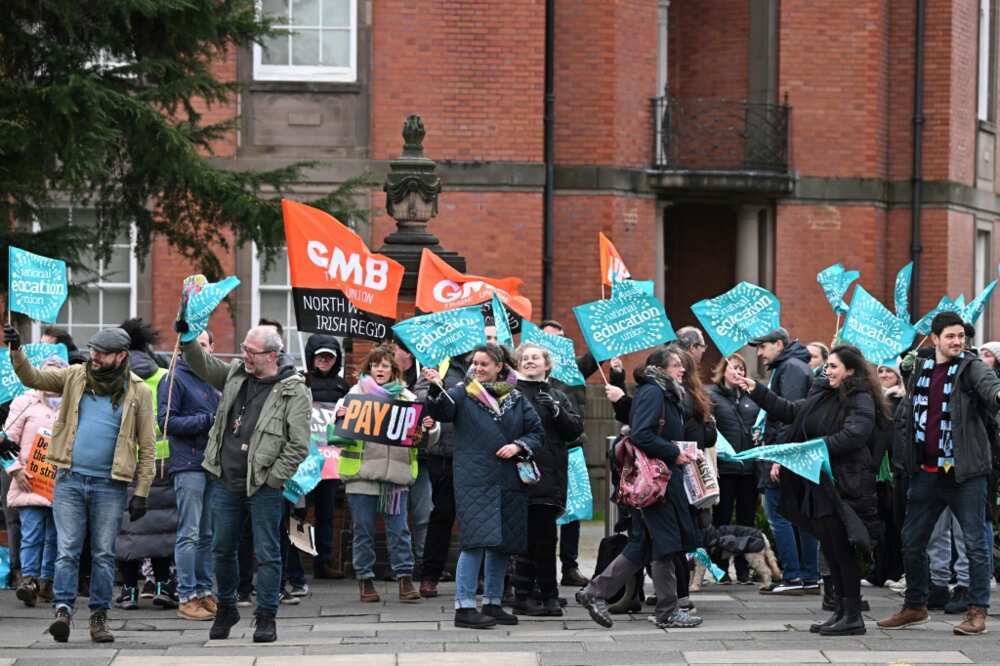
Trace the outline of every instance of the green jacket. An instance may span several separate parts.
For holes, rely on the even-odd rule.
[[[311,402],[309,391],[302,376],[295,374],[276,383],[265,401],[250,441],[248,454],[247,497],[252,496],[263,484],[280,491],[286,480],[294,475],[299,465],[307,457],[310,438]],[[204,352],[196,341],[182,345],[185,360],[196,375],[222,392],[214,423],[209,433],[202,467],[217,477],[221,477],[221,453],[223,430],[228,424],[228,415],[241,388],[248,377],[242,361],[237,359],[228,364]]]

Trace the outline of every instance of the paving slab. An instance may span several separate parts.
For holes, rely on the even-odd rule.
[[[873,663],[896,664],[902,663],[941,664],[969,664],[975,662],[959,651],[851,651],[823,650],[823,653],[831,663]]]
[[[188,656],[161,656],[159,657],[118,657],[112,662],[113,666],[191,666],[195,660]],[[251,656],[240,657],[228,656],[199,656],[196,663],[200,666],[253,666],[255,657]]]
[[[683,653],[689,664],[744,664],[761,663],[780,664],[829,663],[828,659],[818,650],[794,650],[772,651],[748,650],[732,650],[730,651],[687,651]]]
[[[297,657],[294,661],[294,666],[397,666],[397,658],[395,654],[381,654],[361,655],[354,654],[350,655],[322,655]],[[288,657],[274,656],[263,656],[256,659],[255,666],[288,666],[289,662]]]
[[[397,655],[397,666],[423,666],[430,663],[436,666],[467,666],[471,663],[487,663],[491,666],[539,666],[539,658],[533,651],[517,652],[479,652],[474,653],[448,652],[430,657],[426,655],[401,654]]]

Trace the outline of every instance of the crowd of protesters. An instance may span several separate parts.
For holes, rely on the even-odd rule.
[[[658,628],[701,626],[694,601],[703,581],[690,555],[704,546],[723,573],[719,584],[754,584],[750,542],[774,547],[782,574],[759,590],[764,595],[813,595],[832,615],[809,629],[822,636],[865,634],[863,585],[893,585],[906,594],[901,610],[877,623],[886,630],[926,623],[929,609],[966,615],[954,632],[970,636],[984,632],[994,567],[992,517],[1000,458],[1000,341],[972,348],[973,330],[955,313],[943,312],[932,320],[931,345],[906,353],[897,365],[871,366],[852,345],[802,344],[781,327],[750,341],[759,365],[737,353],[701,368],[707,345],[702,331],[686,326],[673,343],[653,349],[634,371],[629,389],[620,359],[612,359],[605,392],[630,444],[671,472],[661,499],[638,510],[622,506],[616,530],[626,533],[590,580],[578,569],[580,522],[559,523],[567,505],[569,452],[585,445],[582,389],[552,379],[553,358],[545,347],[529,342],[512,349],[497,343],[491,326],[484,346],[422,371],[404,345],[376,344],[355,368],[347,367],[339,340],[316,333],[304,347],[304,370],[286,353],[281,325],[264,319],[245,335],[239,357],[227,362],[217,357],[209,330],[182,344],[174,358],[154,351],[159,335],[139,319],[97,332],[82,353],[64,330],[46,329],[41,341],[66,344],[69,362],[56,355],[32,367],[12,326],[3,331],[14,370],[28,391],[5,406],[2,454],[14,458],[0,475],[16,597],[27,606],[51,604],[56,614],[48,629],[55,641],[68,641],[77,596],[88,596],[91,640],[111,643],[108,610],[139,608],[144,598],[188,621],[211,621],[210,638],[226,639],[240,618],[239,608],[254,605],[254,642],[276,641],[278,609],[310,594],[301,553],[289,540],[289,522],[314,510],[316,553],[311,568],[314,579],[342,576],[332,559],[335,510],[341,490],[350,515],[351,565],[361,602],[381,602],[376,582],[376,524],[385,524],[390,577],[398,583],[398,602],[415,603],[441,595],[455,523],[460,547],[454,571],[455,627],[475,629],[517,624],[519,616],[562,616],[559,585],[570,586],[595,623],[611,628],[614,614],[649,605]],[[343,419],[348,395],[417,402],[424,407],[412,447],[327,436],[339,450],[339,480],[325,479],[295,504],[282,492],[310,450],[313,403],[335,405],[335,419]],[[773,462],[739,463],[716,455],[722,441],[735,451],[822,439],[833,472],[814,483]],[[691,506],[684,484],[685,467],[700,461],[717,472],[719,499],[711,509]],[[49,437],[47,460],[57,469],[52,499],[37,491],[27,470],[33,444],[43,435]],[[576,361],[585,378],[602,370],[588,353]],[[547,320],[544,332],[562,336],[562,325]],[[642,581],[648,573],[655,596],[644,598]],[[768,528],[755,528],[760,505]],[[614,472],[621,449],[608,451]]]

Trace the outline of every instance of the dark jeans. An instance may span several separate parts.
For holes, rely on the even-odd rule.
[[[580,521],[574,521],[560,526],[559,537],[559,557],[563,573],[578,568],[579,545],[580,535]]]
[[[315,544],[318,555],[314,559],[314,566],[330,565],[332,559],[333,539],[333,524],[338,484],[338,480],[322,480],[307,496],[307,502],[314,506],[315,534]]]
[[[249,515],[253,536],[253,546],[257,567],[257,592],[256,597],[257,611],[276,615],[281,577],[280,525],[282,521],[284,500],[281,491],[265,485],[258,489],[255,494],[249,497],[232,492],[214,478],[211,483],[210,495],[213,514],[213,548],[220,603],[235,605],[239,580],[238,552],[241,532],[245,517]]]
[[[815,519],[814,529],[815,535],[819,541],[833,580],[836,596],[840,598],[856,598],[860,596],[860,571],[854,549],[849,541],[845,526],[838,516],[829,516]]]
[[[454,487],[452,473],[452,459],[438,456],[429,456],[427,462],[427,468],[431,479],[433,508],[428,525],[424,551],[422,574],[424,580],[438,581],[446,565],[449,550],[452,529],[455,519],[455,508]]]
[[[754,526],[758,493],[756,475],[744,475],[728,474],[720,476],[720,499],[719,504],[715,506],[713,513],[713,523],[716,527],[733,524],[733,513],[735,508],[735,524],[743,526]],[[735,567],[738,579],[743,580],[747,579],[749,575],[749,566],[742,554],[735,557]],[[728,562],[716,558],[714,562],[724,570],[728,570]]]
[[[528,549],[526,554],[515,557],[514,584],[518,595],[524,597],[531,594],[537,581],[543,600],[558,598],[558,587],[556,577],[556,545],[557,531],[556,520],[561,512],[558,507],[545,505],[530,505],[528,513]]]
[[[690,565],[684,552],[678,552],[673,557],[675,569],[675,583],[676,595],[678,599],[684,599],[689,597]]]
[[[988,607],[990,598],[990,555],[988,551],[993,545],[986,543],[986,531],[987,476],[979,476],[961,483],[955,482],[954,473],[919,471],[910,477],[905,520],[902,531],[904,565],[907,585],[904,605],[908,607],[919,607],[927,604],[929,579],[928,540],[944,507],[949,507],[962,528],[970,571],[968,601],[971,606]]]
[[[238,594],[244,597],[248,596],[252,592],[255,566],[254,556],[253,535],[249,515],[245,515],[241,528],[238,550],[238,565],[239,571]]]
[[[119,566],[124,586],[129,587],[137,588],[142,577],[142,560],[119,561]],[[155,581],[159,583],[166,583],[170,577],[170,568],[171,558],[155,557],[151,559]]]

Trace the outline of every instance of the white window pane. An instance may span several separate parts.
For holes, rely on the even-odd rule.
[[[322,48],[322,64],[327,66],[350,67],[350,32],[346,30],[324,30],[322,35],[323,39]]]
[[[95,324],[99,323],[99,294],[97,290],[93,289],[88,289],[82,294],[71,297],[71,301],[73,312],[73,323],[88,324]]]
[[[289,285],[288,274],[288,269],[287,250],[283,248],[276,253],[274,262],[269,271],[264,271],[262,266],[260,279],[262,284],[270,286],[282,286]]]
[[[91,325],[79,325],[75,324],[70,326],[70,333],[73,338],[76,345],[80,348],[86,348],[87,344],[94,334],[95,334],[100,330],[101,326]]]
[[[106,282],[113,282],[126,283],[130,281],[130,249],[126,247],[116,247],[112,249],[110,259],[106,265],[101,279]]]
[[[302,66],[315,66],[319,64],[319,30],[300,30],[292,34],[292,43],[291,64]]]
[[[287,301],[289,297],[288,292],[282,291],[264,291],[260,293],[260,317],[274,320],[280,323],[284,326],[288,325],[287,318]]]
[[[289,41],[290,37],[287,35],[278,35],[280,36],[266,38],[263,40],[262,51],[262,64],[267,65],[289,65]]]
[[[129,292],[122,290],[103,290],[103,324],[106,326],[117,326],[129,318]]]
[[[350,23],[350,4],[351,0],[322,0],[322,25],[325,27],[349,27]]]
[[[292,24],[298,25],[319,26],[319,0],[292,0]]]
[[[262,10],[263,14],[267,15],[281,22],[287,21],[288,13],[288,0],[262,0]]]

